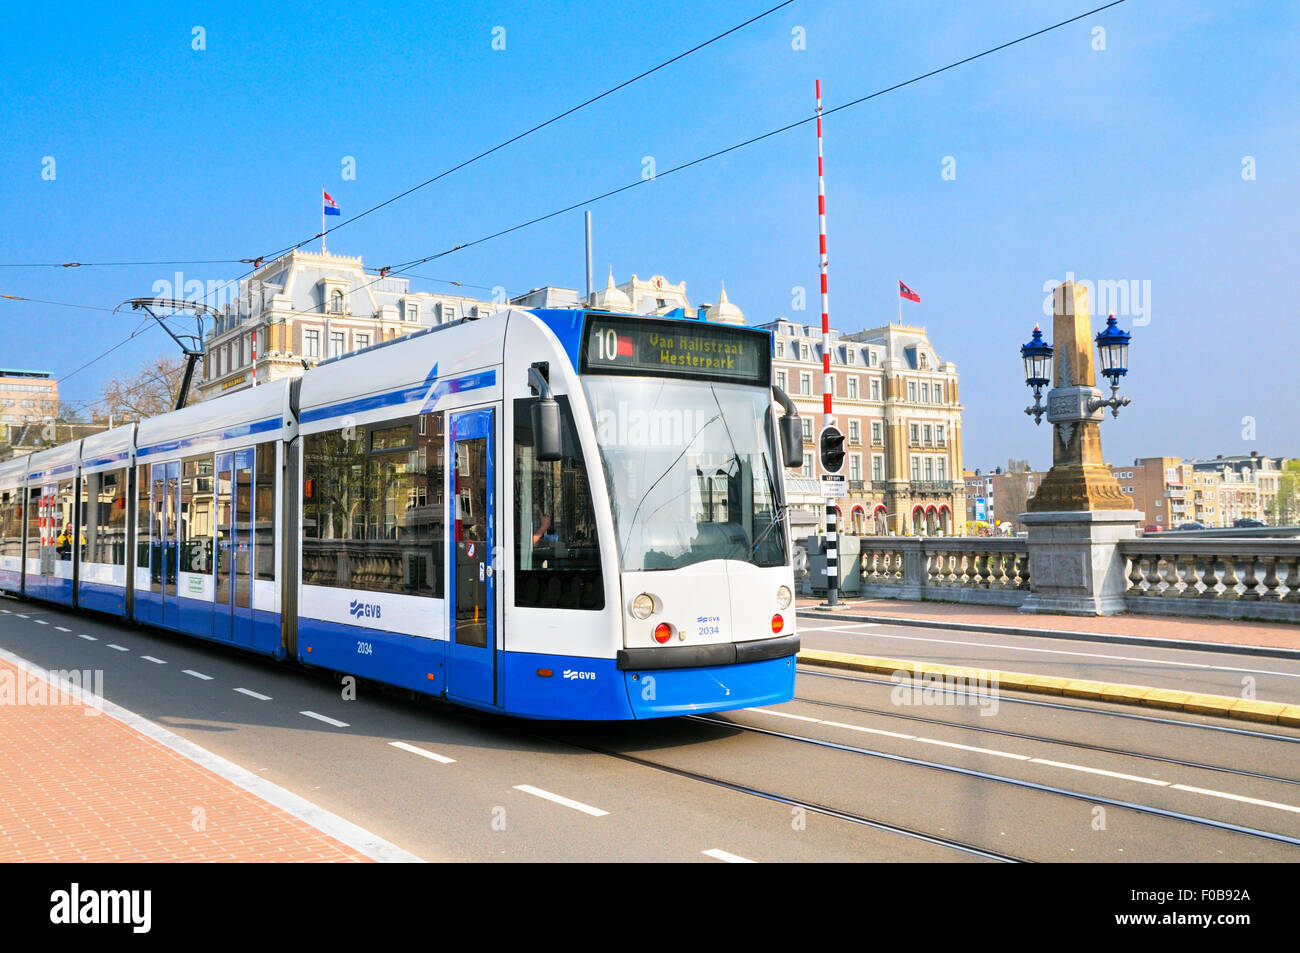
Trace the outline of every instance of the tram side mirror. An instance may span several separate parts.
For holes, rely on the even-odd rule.
[[[801,418],[796,414],[783,414],[780,419],[780,431],[784,461],[786,468],[797,468],[802,466],[803,460],[803,439]]]
[[[535,452],[538,460],[542,462],[560,461],[563,457],[563,445],[558,402],[552,398],[540,398],[533,404],[531,410]]]

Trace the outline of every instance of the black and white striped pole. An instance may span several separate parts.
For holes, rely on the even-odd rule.
[[[838,603],[838,544],[836,496],[827,488],[826,517],[826,547],[827,607],[835,607]],[[834,425],[826,425],[821,432],[819,440],[819,450],[820,462],[824,473],[822,480],[827,487],[841,480],[837,475],[842,468],[845,454],[843,434]]]

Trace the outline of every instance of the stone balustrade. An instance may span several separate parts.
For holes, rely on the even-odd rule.
[[[897,538],[889,537],[862,537],[860,559],[863,596],[923,600],[954,601],[1003,605],[1019,605],[1028,593],[1030,586],[1028,551],[1025,541],[1019,538],[947,537]]]
[[[1207,537],[1158,538],[1148,537],[1122,542],[1120,548],[1129,585],[1124,599],[1128,610],[1145,613],[1292,621],[1300,621],[1300,539],[1231,539]]]
[[[1300,622],[1300,539],[1174,537],[1143,537],[1119,543],[1128,585],[1124,608],[1137,613]],[[1033,586],[1026,538],[942,537],[861,537],[861,593],[863,597],[947,601],[1020,606]]]

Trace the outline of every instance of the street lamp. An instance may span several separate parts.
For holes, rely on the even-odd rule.
[[[1025,409],[1026,414],[1034,417],[1036,425],[1040,425],[1042,415],[1047,411],[1041,402],[1042,388],[1050,383],[1049,375],[1054,347],[1043,341],[1041,329],[1036,324],[1031,340],[1020,348],[1025,367],[1026,385],[1033,389],[1036,404]]]
[[[1110,399],[1097,398],[1089,401],[1088,410],[1093,411],[1108,407],[1112,409],[1112,416],[1117,418],[1120,407],[1128,405],[1131,401],[1129,397],[1118,398],[1119,381],[1127,372],[1128,351],[1131,335],[1118,327],[1114,314],[1110,314],[1105,329],[1097,334],[1095,338],[1101,362],[1101,372],[1110,382],[1112,394]]]

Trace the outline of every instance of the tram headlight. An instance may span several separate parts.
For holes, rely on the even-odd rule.
[[[631,613],[637,619],[643,621],[647,619],[653,614],[655,606],[655,601],[653,597],[646,593],[642,593],[634,598],[631,607]]]
[[[788,608],[792,603],[793,595],[789,587],[782,585],[777,589],[777,603],[779,609],[784,610]]]

